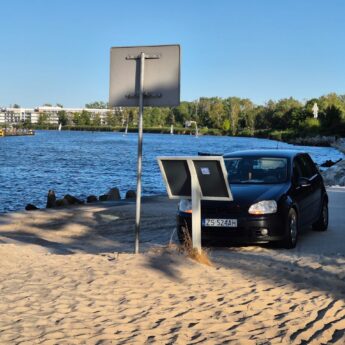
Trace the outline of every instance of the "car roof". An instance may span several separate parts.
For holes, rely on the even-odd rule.
[[[296,150],[288,150],[277,149],[273,150],[249,150],[235,151],[228,154],[224,154],[223,156],[224,158],[239,157],[254,157],[258,156],[263,157],[287,158],[291,159],[300,154],[305,154],[305,152]]]

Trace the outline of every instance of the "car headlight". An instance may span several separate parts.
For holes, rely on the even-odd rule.
[[[181,199],[178,206],[179,210],[180,211],[186,213],[192,213],[192,203],[191,201],[186,199],[182,199],[182,201]]]
[[[277,211],[277,205],[276,201],[272,200],[263,200],[265,201],[261,201],[250,206],[249,210],[247,211],[251,214],[257,215],[268,214],[276,213]]]

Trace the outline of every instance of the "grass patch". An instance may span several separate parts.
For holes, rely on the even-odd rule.
[[[180,251],[186,255],[188,257],[199,263],[209,266],[213,266],[213,264],[209,256],[209,251],[202,248],[201,247],[201,252],[194,248],[193,247],[192,239],[188,230],[184,226],[183,230],[183,234],[184,238],[183,244],[180,245]]]

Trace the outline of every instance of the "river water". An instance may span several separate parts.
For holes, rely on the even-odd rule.
[[[90,194],[99,195],[106,193],[111,187],[118,187],[123,198],[127,190],[136,188],[137,134],[129,134],[125,136],[121,133],[101,132],[51,131],[37,131],[35,136],[11,137],[0,137],[0,213],[24,209],[27,203],[32,203],[39,207],[45,207],[47,191],[52,188],[60,199],[66,193],[84,199]],[[328,159],[336,160],[345,156],[333,148],[295,146],[270,140],[251,138],[203,136],[199,137],[178,135],[144,134],[143,161],[143,195],[152,195],[165,193],[165,189],[156,160],[156,156],[173,155],[195,155],[199,152],[225,153],[245,149],[290,148],[309,152],[316,163],[321,163]]]

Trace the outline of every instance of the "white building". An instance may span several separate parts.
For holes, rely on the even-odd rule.
[[[28,108],[1,108],[0,111],[0,124],[4,124],[9,125],[20,123],[20,122],[31,121],[31,115],[34,111],[34,109]]]
[[[78,108],[65,108],[49,106],[41,106],[34,108],[0,108],[0,125],[13,125],[25,122],[26,121],[36,125],[39,121],[40,116],[47,115],[47,124],[58,125],[59,121],[59,112],[64,111],[71,122],[75,113],[80,113],[86,110],[90,115],[92,121],[98,116],[100,119],[101,125],[107,125],[107,117],[108,113],[114,111],[107,109],[100,109]]]

